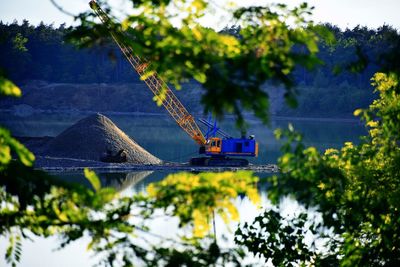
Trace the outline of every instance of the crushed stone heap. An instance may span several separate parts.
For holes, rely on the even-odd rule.
[[[79,121],[68,128],[48,143],[44,149],[42,154],[46,156],[69,158],[114,162],[124,162],[140,164],[160,164],[161,160],[151,154],[130,138],[121,130],[108,118],[100,114],[94,114]]]

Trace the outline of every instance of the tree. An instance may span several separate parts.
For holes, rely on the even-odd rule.
[[[301,141],[301,136],[290,127],[286,131],[276,130],[277,139],[286,138],[287,142],[282,148],[283,156],[278,160],[282,175],[270,178],[271,186],[268,191],[270,199],[277,205],[282,196],[291,196],[307,207],[312,207],[322,215],[322,222],[312,221],[306,226],[307,214],[300,214],[291,222],[284,221],[275,211],[266,211],[264,215],[256,219],[253,225],[246,225],[237,231],[237,243],[245,245],[255,254],[259,253],[272,260],[276,265],[313,264],[321,266],[331,265],[350,266],[397,266],[400,262],[400,212],[399,208],[400,192],[400,160],[400,118],[400,87],[398,74],[394,72],[389,74],[381,73],[375,74],[372,81],[380,97],[365,110],[358,109],[353,114],[361,117],[369,131],[358,146],[348,141],[340,150],[330,149],[321,154],[313,147],[305,148]],[[328,239],[324,252],[303,244],[306,231],[314,233],[316,239]],[[332,233],[327,236],[326,229],[331,229]],[[256,231],[255,224],[260,225],[261,229]],[[259,233],[268,233],[265,237]],[[262,247],[254,246],[261,243]]]

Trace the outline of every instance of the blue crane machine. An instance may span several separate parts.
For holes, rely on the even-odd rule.
[[[95,0],[88,2],[94,12],[108,29],[112,37],[122,52],[133,68],[157,98],[162,97],[162,104],[169,114],[184,131],[200,146],[199,153],[205,156],[192,158],[189,163],[193,165],[210,166],[245,166],[249,164],[248,160],[239,157],[258,157],[258,145],[253,136],[237,138],[233,138],[218,128],[215,121],[200,119],[200,121],[208,127],[206,135],[204,136],[194,118],[183,105],[168,86],[157,73],[153,72],[151,75],[145,74],[150,63],[135,54],[131,46],[126,43],[124,36],[122,32],[116,32],[113,22]],[[221,136],[217,138],[217,134]]]

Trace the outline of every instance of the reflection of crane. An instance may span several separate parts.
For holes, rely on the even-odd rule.
[[[258,155],[258,143],[254,140],[254,136],[247,138],[226,138],[213,137],[206,139],[192,116],[186,109],[165,82],[155,73],[148,75],[145,73],[150,63],[135,55],[130,46],[126,45],[120,34],[116,34],[113,29],[109,29],[111,35],[114,40],[126,58],[156,97],[162,98],[162,104],[168,112],[177,123],[194,141],[200,145],[200,153],[211,157],[206,157],[192,158],[190,162],[194,165],[206,165],[239,166],[248,165],[248,160],[235,158],[237,159],[227,158],[230,156],[251,156],[253,157]],[[108,16],[100,7],[95,0],[91,0],[89,4],[90,6],[105,26],[112,26],[112,21]],[[212,125],[206,125],[209,127]]]

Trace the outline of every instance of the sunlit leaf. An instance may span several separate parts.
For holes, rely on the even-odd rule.
[[[86,178],[91,184],[94,190],[97,192],[101,189],[101,184],[100,180],[94,171],[91,170],[87,168],[84,169],[84,174]]]
[[[12,82],[11,81],[0,76],[0,95],[11,96],[16,97],[20,97],[21,95],[21,91],[18,86],[17,86]]]
[[[18,142],[15,138],[11,137],[11,135],[9,131],[4,128],[0,127],[0,147],[2,148],[0,154],[0,162],[5,163],[3,164],[8,164],[11,159],[11,151],[16,153],[18,157],[19,160],[26,166],[32,166],[35,159],[35,157],[25,146]]]
[[[252,172],[246,171],[236,171],[238,172],[206,173],[193,174],[183,172],[169,175],[162,181],[158,183],[150,184],[147,188],[148,195],[155,200],[156,207],[167,209],[169,207],[173,207],[173,214],[179,217],[182,224],[186,224],[193,220],[193,235],[196,237],[204,237],[208,232],[210,228],[210,218],[214,212],[222,217],[226,223],[239,218],[238,210],[232,202],[237,198],[239,194],[246,194],[252,202],[257,206],[260,202],[260,198],[256,187],[253,184],[259,180],[254,176]]]

